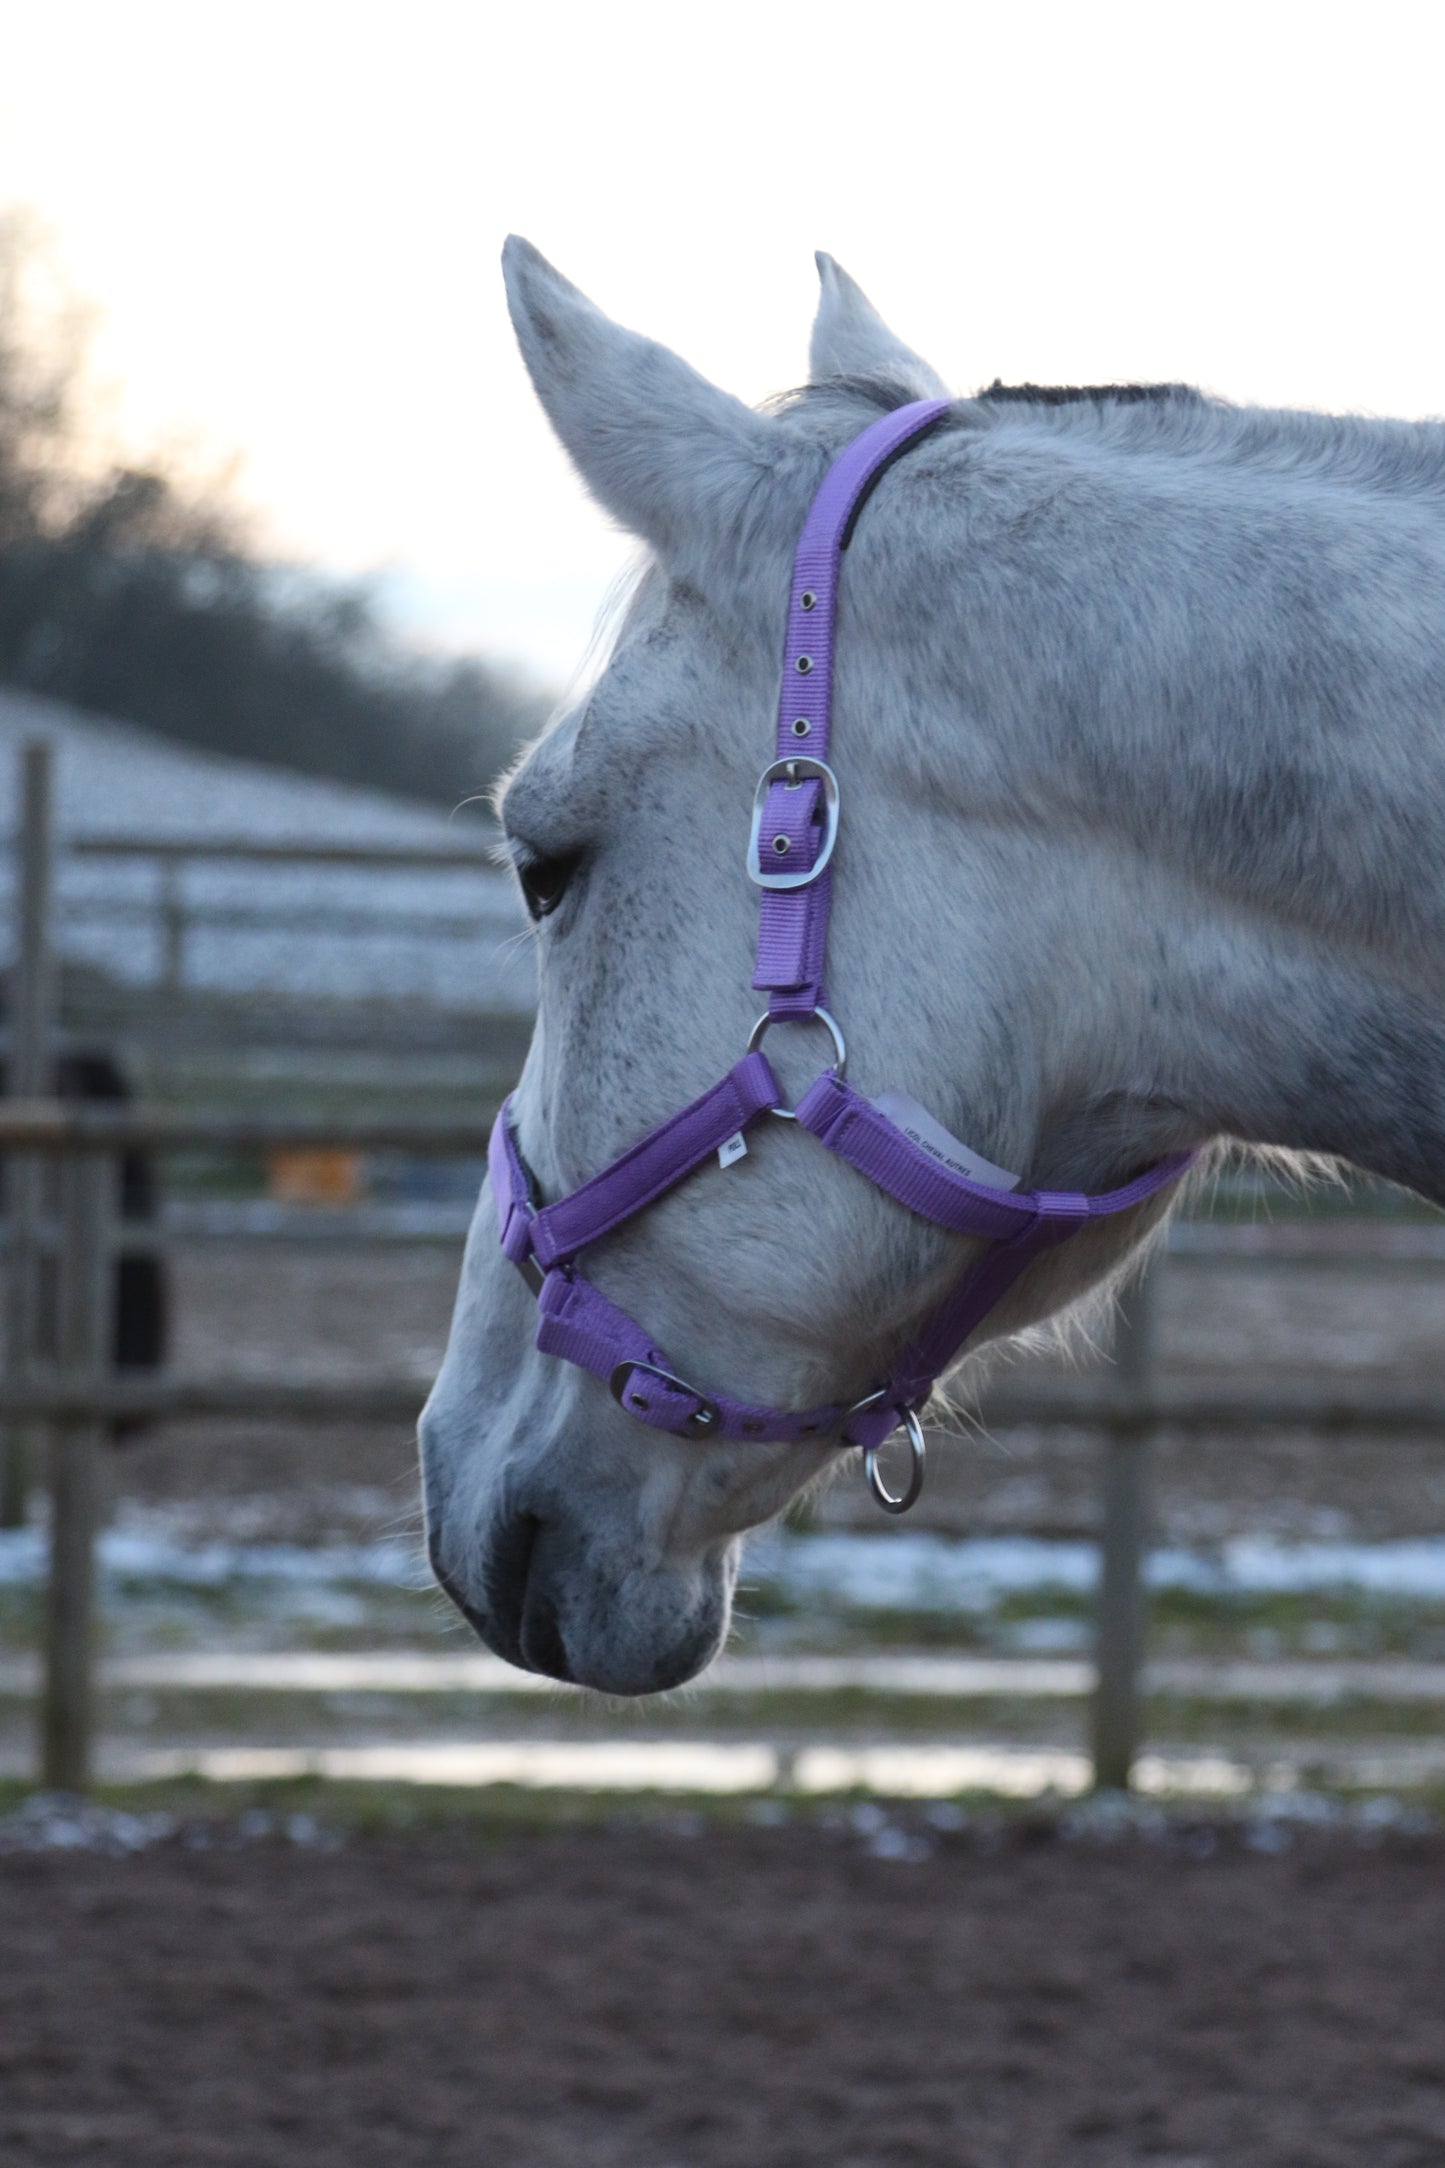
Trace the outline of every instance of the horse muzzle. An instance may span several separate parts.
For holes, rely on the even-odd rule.
[[[429,1527],[429,1553],[436,1580],[487,1647],[514,1666],[610,1695],[633,1697],[666,1691],[696,1676],[714,1658],[727,1633],[736,1563],[735,1546],[689,1569],[617,1556],[591,1547],[586,1531],[534,1512],[514,1510],[495,1516],[465,1573],[453,1564],[444,1521]]]

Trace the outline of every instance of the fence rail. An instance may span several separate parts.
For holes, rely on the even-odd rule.
[[[18,1162],[53,1157],[62,1167],[62,1194],[90,1200],[28,1230],[33,1249],[55,1252],[72,1322],[58,1367],[14,1362],[0,1384],[0,1422],[46,1427],[52,1436],[52,1570],[42,1744],[45,1781],[78,1789],[88,1780],[90,1743],[89,1622],[94,1479],[89,1467],[106,1424],[117,1419],[414,1422],[429,1382],[413,1374],[124,1377],[103,1368],[110,1277],[96,1266],[122,1237],[114,1212],[121,1155],[134,1148],[239,1150],[260,1145],[333,1145],[474,1158],[486,1149],[483,1125],[164,1115],[80,1108],[37,1100],[0,1106],[0,1149]],[[1162,1428],[1233,1434],[1279,1428],[1325,1434],[1421,1435],[1445,1430],[1445,1403],[1432,1393],[1373,1384],[1367,1393],[1330,1383],[1303,1383],[1262,1392],[1204,1391],[1159,1380],[1156,1345],[1158,1267],[1136,1289],[1122,1316],[1115,1374],[1102,1384],[1072,1378],[1003,1384],[986,1394],[981,1415],[990,1428],[1067,1424],[1097,1428],[1105,1441],[1092,1755],[1099,1784],[1127,1786],[1138,1747],[1144,1639],[1143,1575],[1149,1447]]]
[[[375,869],[497,872],[497,864],[491,845],[437,845],[345,844],[320,841],[292,841],[234,838],[119,837],[80,834],[67,838],[67,852],[85,860],[152,861],[170,864],[231,862],[306,865],[319,864]]]
[[[69,836],[65,847],[71,863],[101,875],[62,897],[57,908],[61,924],[83,933],[123,921],[152,931],[156,964],[150,983],[171,998],[188,988],[195,935],[283,937],[296,911],[289,875],[320,875],[320,885],[309,881],[304,920],[307,936],[368,937],[372,940],[484,943],[521,929],[520,910],[497,865],[492,841],[451,837],[420,843],[307,841],[244,837],[117,836],[93,833]],[[248,881],[248,894],[228,894],[226,871],[269,870],[279,882]],[[382,875],[381,886],[368,882],[363,893],[345,874]],[[128,877],[132,867],[149,872],[138,888]],[[419,875],[428,894],[407,902]],[[119,882],[103,879],[106,868],[118,869]],[[409,876],[401,892],[388,876]]]
[[[315,1147],[474,1160],[486,1154],[486,1124],[244,1115],[206,1116],[63,1104],[43,1098],[53,1041],[49,771],[43,747],[26,749],[18,889],[19,935],[8,1099],[0,1103],[0,1150],[6,1159],[8,1213],[1,1254],[7,1297],[7,1365],[0,1379],[0,1420],[10,1441],[5,1463],[11,1504],[27,1439],[48,1438],[52,1528],[41,1746],[42,1779],[51,1786],[81,1790],[90,1765],[95,1458],[108,1422],[133,1416],[158,1421],[242,1418],[413,1422],[428,1384],[415,1374],[122,1376],[106,1368],[121,1156],[128,1150],[236,1152]],[[1149,1447],[1161,1428],[1238,1433],[1265,1428],[1400,1436],[1445,1431],[1445,1402],[1422,1391],[1304,1384],[1262,1392],[1204,1392],[1160,1382],[1157,1372],[1157,1267],[1136,1289],[1122,1315],[1113,1376],[1103,1385],[1075,1379],[1004,1383],[986,1395],[982,1415],[991,1427],[1070,1424],[1097,1428],[1105,1441],[1092,1755],[1099,1784],[1126,1786],[1137,1749],[1144,1638],[1143,1563]],[[87,837],[69,845],[78,857],[148,857],[173,870],[185,860],[315,861],[354,866],[487,868],[486,854],[373,847]],[[1332,1234],[1184,1222],[1171,1232],[1170,1255],[1189,1265],[1360,1263]],[[1445,1227],[1403,1223],[1371,1230],[1371,1262],[1394,1267],[1445,1264]],[[34,1290],[42,1258],[57,1277],[61,1331],[57,1360],[41,1361],[36,1341]],[[285,1217],[251,1215],[250,1233],[273,1240],[286,1235]],[[45,1205],[45,1161],[58,1168],[59,1212]],[[364,1212],[350,1231],[375,1236]]]
[[[360,1151],[396,1151],[421,1157],[470,1158],[485,1156],[491,1125],[475,1121],[444,1123],[357,1118],[186,1114],[37,1099],[11,1100],[0,1103],[0,1150],[54,1154],[85,1152],[112,1154],[133,1149],[238,1151],[276,1149],[348,1148]]]
[[[1382,1387],[1365,1394],[1307,1385],[1264,1393],[1221,1393],[1154,1385],[1148,1391],[1042,1383],[989,1390],[971,1413],[988,1432],[1025,1427],[1071,1427],[1118,1431],[1141,1428],[1234,1436],[1269,1430],[1332,1436],[1368,1433],[1387,1439],[1445,1432],[1445,1403],[1439,1394]],[[266,1374],[53,1374],[20,1382],[0,1381],[0,1419],[21,1421],[222,1419],[302,1416],[329,1421],[414,1419],[429,1389],[431,1378],[412,1373],[281,1372]]]

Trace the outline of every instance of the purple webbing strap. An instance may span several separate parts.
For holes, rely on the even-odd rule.
[[[543,1352],[563,1357],[609,1383],[620,1405],[644,1424],[673,1433],[741,1441],[793,1442],[835,1431],[846,1411],[846,1403],[832,1403],[806,1410],[782,1410],[746,1403],[725,1394],[701,1393],[673,1374],[668,1358],[647,1336],[641,1327],[587,1281],[559,1270],[547,1274],[540,1297],[536,1346]]]
[[[950,410],[949,400],[915,402],[885,415],[854,439],[835,460],[813,501],[796,549],[790,593],[777,730],[776,759],[804,756],[826,762],[829,750],[837,593],[842,547],[861,497],[883,467]],[[769,1010],[773,1016],[806,1017],[824,1003],[823,972],[832,883],[831,865],[806,887],[763,891],[754,987],[770,993]],[[781,780],[770,787],[764,805],[760,851],[763,863],[800,871],[812,865],[824,839],[819,817],[822,783],[813,778],[793,785]],[[774,838],[787,839],[787,851],[774,854]]]
[[[746,1055],[719,1083],[655,1128],[599,1174],[549,1207],[533,1208],[526,1172],[510,1131],[510,1099],[498,1115],[489,1144],[489,1165],[503,1251],[516,1264],[531,1254],[545,1271],[568,1261],[665,1194],[757,1116],[781,1103],[781,1094],[765,1056],[756,1052]]]
[[[1187,1152],[1165,1159],[1119,1189],[1098,1194],[1046,1191],[1010,1191],[974,1182],[952,1171],[916,1144],[879,1109],[830,1071],[819,1077],[796,1107],[797,1122],[874,1184],[923,1217],[954,1231],[1005,1243],[1029,1234],[1038,1225],[1057,1230],[1053,1239],[1061,1239],[1087,1220],[1111,1216],[1146,1200],[1185,1171],[1195,1155]]]
[[[538,1211],[532,1224],[532,1250],[545,1270],[569,1260],[670,1190],[758,1115],[780,1104],[782,1095],[765,1056],[756,1052],[746,1055],[719,1083],[653,1130],[600,1173],[561,1200]]]
[[[722,1393],[703,1393],[674,1374],[668,1358],[639,1324],[578,1275],[560,1266],[546,1272],[540,1294],[536,1344],[540,1351],[567,1359],[611,1385],[621,1405],[645,1424],[678,1435],[794,1442],[827,1435],[850,1416],[846,1403],[829,1403],[802,1410],[761,1407]],[[844,1444],[864,1448],[881,1443],[894,1430],[905,1408],[921,1408],[934,1385],[991,1310],[1041,1251],[1061,1242],[1089,1220],[1141,1201],[1184,1171],[1193,1155],[1182,1153],[1114,1192],[1096,1196],[1044,1191],[1017,1195],[965,1183],[974,1199],[1011,1208],[1011,1226],[954,1286],[897,1364],[876,1402],[851,1415],[843,1432]],[[529,1197],[527,1172],[514,1144],[505,1107],[493,1127],[489,1161],[504,1251],[518,1264],[529,1258],[536,1219]],[[684,1125],[725,1087],[718,1087],[633,1149],[636,1155]],[[637,1210],[671,1183],[643,1192],[643,1158],[633,1161]],[[688,1171],[680,1156],[671,1162],[678,1180]],[[955,1225],[957,1213],[925,1215]],[[932,1177],[947,1172],[928,1162],[922,1171]],[[752,1092],[761,1094],[762,1078],[753,1078]]]
[[[1054,1191],[1010,1192],[971,1182],[932,1158],[832,1071],[819,1078],[795,1110],[802,1127],[885,1192],[932,1222],[991,1244],[945,1297],[880,1389],[862,1402],[783,1411],[697,1390],[678,1376],[644,1329],[571,1269],[573,1258],[675,1186],[781,1097],[766,1058],[756,1052],[571,1195],[541,1207],[510,1129],[510,1100],[499,1113],[489,1143],[489,1169],[503,1251],[540,1291],[536,1345],[605,1379],[622,1406],[643,1422],[675,1434],[791,1442],[839,1431],[845,1445],[867,1448],[883,1442],[908,1410],[917,1410],[978,1326],[1036,1256],[1089,1222],[1137,1205],[1183,1173],[1195,1155],[1177,1154],[1118,1190],[1094,1196]],[[778,759],[799,755],[825,762],[829,746],[835,613],[841,552],[868,487],[890,460],[947,412],[949,402],[930,400],[887,414],[845,448],[819,489],[796,552],[778,726]],[[770,992],[770,1016],[809,1017],[821,1005],[832,868],[795,890],[763,890],[756,987]],[[806,870],[815,863],[825,831],[818,824],[820,781],[771,784],[764,802],[760,858]]]

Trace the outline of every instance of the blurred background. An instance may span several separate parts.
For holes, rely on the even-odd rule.
[[[738,1655],[870,1653],[870,1669],[746,1669],[747,1691],[625,1711],[537,1690],[467,1649],[418,1572],[409,1405],[437,1361],[481,1155],[365,1140],[386,1122],[486,1126],[526,1047],[532,961],[510,882],[490,864],[489,787],[577,671],[628,545],[588,504],[534,406],[507,324],[495,256],[507,226],[524,228],[601,300],[751,397],[801,376],[814,295],[811,247],[831,246],[953,381],[1185,378],[1241,398],[1424,414],[1436,400],[1436,304],[1413,214],[1436,154],[1399,37],[1362,56],[1328,33],[1329,14],[1250,16],[1253,70],[1241,80],[1228,8],[1187,28],[1120,7],[1110,36],[1059,15],[1046,68],[997,20],[936,25],[959,79],[896,53],[890,97],[877,98],[845,36],[831,52],[745,8],[680,35],[663,10],[562,11],[551,27],[448,7],[247,11],[64,6],[11,23],[0,107],[0,823],[11,835],[13,974],[22,977],[26,746],[47,748],[31,833],[47,901],[22,1027],[50,1038],[50,1080],[214,1128],[136,1162],[127,1293],[133,1409],[233,1396],[229,1412],[131,1424],[99,1460],[100,1693],[87,1750],[94,1775],[342,1768],[334,1754],[397,1740],[389,1772],[545,1770],[526,1742],[561,1734],[635,1748],[628,1783],[668,1766],[642,1749],[736,1733],[749,1752],[710,1763],[719,1785],[788,1782],[795,1748],[825,1740],[851,1786],[902,1733],[932,1740],[904,1788],[1077,1791],[1088,1783],[1096,1554],[1110,1466],[1098,1375],[1010,1373],[978,1429],[939,1449],[924,1506],[901,1530],[877,1524],[851,1481],[758,1547]],[[1120,1611],[1111,1779],[1163,1725],[1169,1752],[1142,1765],[1155,1790],[1445,1780],[1433,1700],[1445,1684],[1445,1474],[1433,1429],[1440,1232],[1406,1200],[1353,1189],[1285,1197],[1239,1172],[1176,1244],[1141,1310],[1129,1360],[1174,1401],[1234,1394],[1211,1426],[1186,1413],[1119,1465],[1153,1464],[1153,1557],[1130,1560],[1132,1495],[1118,1500],[1121,1586],[1150,1582],[1155,1718],[1130,1709],[1138,1637]],[[0,1754],[16,1782],[30,1774],[46,1506],[43,1440],[17,1425],[6,1458]],[[383,1692],[397,1648],[442,1666],[406,1694]],[[906,1669],[924,1648],[996,1658],[994,1670]],[[275,1414],[242,1417],[264,1384]]]
[[[0,1845],[145,1849],[209,1821],[233,1844],[339,1845],[342,1832],[459,1816],[511,1830],[648,1812],[659,1830],[820,1828],[870,1861],[927,1862],[963,1834],[1045,1812],[1075,1831],[1232,1828],[1263,1859],[1307,1829],[1425,1832],[1445,1801],[1445,1229],[1412,1199],[1348,1181],[1300,1194],[1240,1167],[1182,1221],[1118,1333],[1081,1365],[1035,1356],[999,1372],[974,1421],[934,1443],[923,1504],[898,1527],[879,1520],[854,1473],[750,1548],[735,1642],[709,1679],[659,1705],[613,1706],[511,1671],[477,1647],[427,1584],[415,1491],[413,1419],[440,1356],[489,1121],[524,1056],[534,989],[524,918],[492,855],[489,787],[584,667],[598,614],[632,550],[583,497],[533,402],[506,322],[497,254],[520,229],[602,304],[752,400],[800,379],[823,246],[961,392],[992,381],[1186,380],[1238,400],[1421,416],[1440,413],[1438,17],[1404,6],[930,10],[896,24],[844,7],[817,23],[767,8],[212,5],[51,3],[0,28],[0,867],[7,1090],[136,1115],[124,1163],[5,1150],[5,1375],[0,1514]]]

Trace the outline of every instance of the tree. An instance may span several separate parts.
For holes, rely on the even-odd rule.
[[[53,276],[43,238],[28,214],[0,213],[0,681],[139,723],[185,743],[453,805],[485,788],[542,719],[546,701],[482,658],[440,660],[414,654],[386,631],[369,588],[264,562],[219,485],[189,490],[161,463],[131,465],[88,457],[84,426],[84,320]]]

